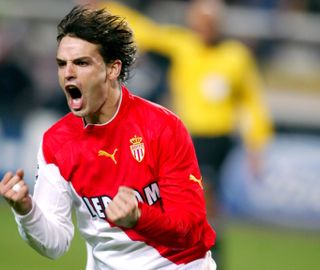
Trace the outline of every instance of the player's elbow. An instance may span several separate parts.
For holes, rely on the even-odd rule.
[[[72,231],[68,230],[66,230],[64,235],[58,239],[56,239],[56,241],[51,244],[54,244],[50,247],[48,249],[46,253],[47,253],[47,257],[54,260],[59,258],[63,255],[69,250],[73,236],[73,229]]]
[[[43,256],[52,260],[54,260],[58,259],[68,251],[70,247],[70,242],[66,242],[64,243],[60,243],[57,245],[51,246],[47,246],[47,247],[43,245],[38,246],[37,251]]]
[[[29,245],[33,248],[41,255],[50,259],[54,260],[59,258],[63,255],[69,250],[73,236],[73,228],[63,228],[62,226],[62,230],[60,230],[58,234],[56,231],[51,231],[51,233],[47,234],[45,241],[37,241],[36,239],[30,238],[28,236],[28,241]]]
[[[34,239],[28,237],[27,243],[38,253],[44,257],[54,260],[59,258],[68,250],[70,245],[69,244],[65,245],[61,244],[57,246],[44,244],[34,240]]]
[[[173,238],[174,240],[172,243],[172,247],[177,248],[189,248],[196,245],[200,240],[201,242],[202,234],[202,226],[199,226],[199,222],[192,222],[188,224],[180,224],[180,225],[177,229],[175,237]]]

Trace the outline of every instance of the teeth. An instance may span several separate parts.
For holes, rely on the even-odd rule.
[[[73,85],[68,85],[66,88],[67,90],[72,89],[77,89],[77,87]]]

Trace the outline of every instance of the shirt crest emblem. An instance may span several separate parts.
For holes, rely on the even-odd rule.
[[[136,161],[141,162],[143,159],[145,154],[145,150],[144,143],[141,141],[143,140],[142,137],[137,137],[136,135],[128,141],[131,143],[130,148],[132,155]]]

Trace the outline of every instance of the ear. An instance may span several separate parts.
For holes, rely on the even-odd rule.
[[[121,72],[122,67],[122,63],[121,60],[117,60],[119,59],[116,60],[108,65],[107,76],[109,80],[117,80]]]

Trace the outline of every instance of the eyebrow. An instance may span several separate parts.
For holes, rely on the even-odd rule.
[[[91,58],[87,56],[82,56],[84,57],[79,57],[71,60],[72,62],[83,61],[90,61],[91,59]],[[61,59],[57,57],[56,60],[58,62],[67,62],[67,60]]]

